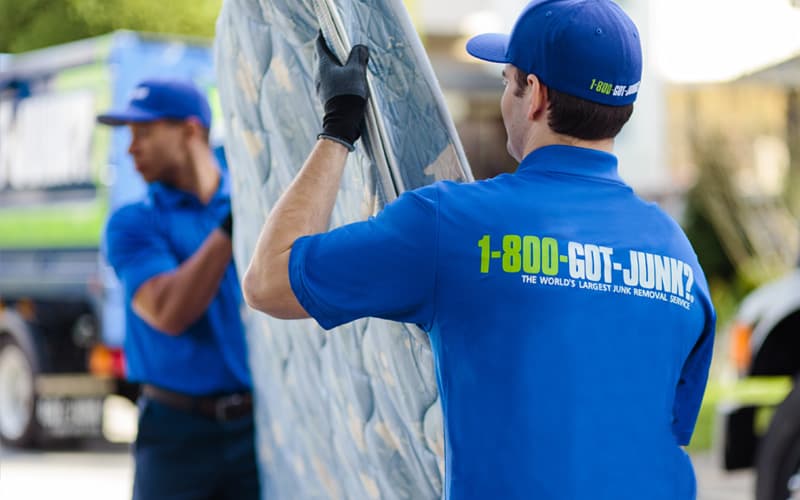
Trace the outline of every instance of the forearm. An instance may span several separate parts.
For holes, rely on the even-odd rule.
[[[168,334],[180,334],[204,313],[216,295],[221,281],[232,257],[231,239],[220,230],[214,230],[197,251],[174,271],[154,278],[144,284],[134,299],[134,310],[151,325]]]
[[[259,245],[269,255],[288,251],[296,239],[301,236],[323,232],[327,230],[338,192],[348,152],[344,146],[332,141],[321,139],[317,143],[297,176],[287,190],[280,198],[271,212],[263,228]]]
[[[253,256],[244,278],[244,292],[247,302],[256,309],[287,319],[306,316],[296,309],[297,303],[290,286],[288,264],[293,243],[300,237],[326,231],[336,199],[349,150],[342,145],[333,141],[320,139],[298,175],[273,208],[264,225]]]

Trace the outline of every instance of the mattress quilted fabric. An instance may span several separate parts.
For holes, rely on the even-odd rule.
[[[322,110],[314,92],[314,40],[320,29],[341,59],[356,42],[368,45],[372,53],[369,69],[372,95],[365,137],[350,158],[331,223],[334,227],[371,216],[401,192],[442,179],[472,179],[428,60],[400,0],[226,0],[218,21],[216,47],[217,71],[225,124],[228,159],[234,183],[235,255],[240,275],[247,266],[265,216],[302,165],[320,130]],[[261,466],[265,499],[432,499],[441,497],[443,470],[442,423],[431,352],[425,334],[413,326],[372,319],[362,320],[325,332],[313,320],[281,321],[247,310],[248,343],[257,396],[257,420]]]

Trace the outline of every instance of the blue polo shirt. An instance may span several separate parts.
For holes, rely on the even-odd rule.
[[[252,386],[247,363],[247,351],[241,313],[243,300],[233,262],[228,266],[217,293],[206,312],[181,335],[171,336],[156,330],[143,321],[131,308],[132,300],[142,283],[160,274],[173,271],[195,253],[230,210],[230,189],[227,174],[223,174],[218,190],[208,204],[204,205],[192,194],[157,183],[151,184],[146,200],[122,207],[111,216],[106,229],[107,259],[119,277],[124,288],[126,307],[126,328],[125,349],[128,378],[133,381],[152,384],[166,389],[193,395],[209,395],[247,390]]]
[[[468,184],[441,182],[404,194],[372,219],[295,241],[289,265],[292,289],[305,309],[326,329],[366,316],[419,324],[428,332],[434,356],[445,429],[445,497],[449,499],[689,499],[695,497],[695,478],[690,460],[681,447],[691,438],[705,385],[711,356],[715,318],[705,279],[689,242],[678,225],[655,205],[642,201],[618,176],[616,156],[602,152],[565,146],[547,146],[527,155],[515,174]]]

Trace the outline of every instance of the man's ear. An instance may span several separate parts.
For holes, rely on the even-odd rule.
[[[186,139],[197,139],[203,141],[205,136],[205,129],[198,119],[191,117],[186,119],[185,123]]]
[[[529,74],[527,78],[527,82],[531,92],[531,97],[528,115],[529,120],[534,121],[541,117],[542,115],[547,113],[549,102],[547,88],[534,74]]]

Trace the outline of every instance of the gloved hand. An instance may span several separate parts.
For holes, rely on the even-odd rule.
[[[318,137],[329,138],[346,146],[352,152],[354,148],[354,144],[360,136],[369,94],[366,73],[369,51],[365,45],[357,45],[353,47],[345,65],[341,65],[328,47],[321,32],[317,39],[318,69],[316,84],[317,93],[324,106],[323,131]]]
[[[232,238],[233,220],[232,211],[228,213],[228,214],[219,225],[219,229],[225,233],[229,238]]]

